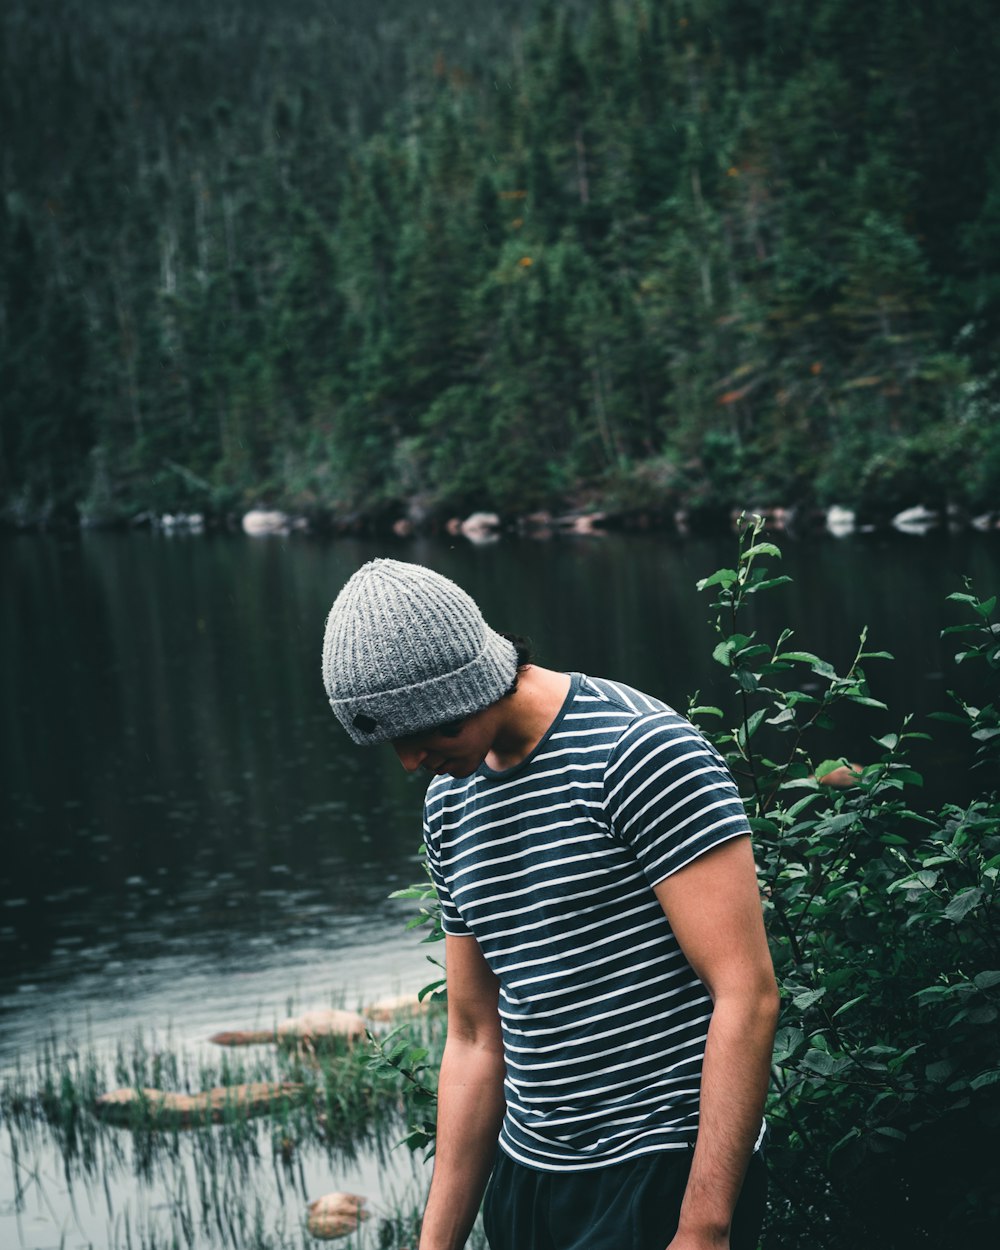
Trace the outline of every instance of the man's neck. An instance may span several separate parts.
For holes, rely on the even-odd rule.
[[[517,690],[500,703],[498,729],[485,761],[489,767],[497,771],[509,769],[522,761],[533,751],[549,729],[562,707],[571,684],[569,675],[534,665],[528,665],[519,672]]]

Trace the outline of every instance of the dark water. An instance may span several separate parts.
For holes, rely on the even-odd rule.
[[[732,541],[628,537],[534,543],[512,540],[477,548],[462,540],[389,544],[342,540],[90,534],[77,538],[9,538],[0,543],[2,886],[0,893],[0,1065],[67,1022],[107,1041],[142,1024],[171,1025],[184,1037],[276,1018],[291,998],[302,1008],[420,986],[428,975],[423,952],[402,929],[401,905],[385,901],[388,890],[415,878],[422,783],[403,774],[389,749],[358,750],[342,734],[324,700],[319,662],[323,620],[336,590],[365,559],[384,554],[425,562],[459,581],[478,599],[492,624],[531,635],[542,662],[628,680],[683,708],[694,689],[713,703],[727,698],[726,677],[712,660],[707,596],[695,593],[695,580],[734,558]],[[895,665],[870,665],[872,690],[894,710],[851,717],[828,751],[865,759],[867,735],[897,728],[904,709],[920,714],[944,705],[954,647],[938,639],[940,627],[959,618],[942,600],[969,572],[984,592],[1000,584],[1000,543],[982,536],[785,543],[785,568],[795,583],[763,601],[755,624],[767,638],[787,623],[796,629],[796,643],[844,667],[866,622],[871,646],[895,652]],[[967,790],[968,757],[960,740],[947,738],[927,759],[929,789],[934,797]]]

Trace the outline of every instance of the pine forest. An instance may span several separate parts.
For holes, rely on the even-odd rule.
[[[445,0],[354,5],[344,0],[7,0],[0,23],[0,507],[7,524],[110,523],[181,508],[222,516],[248,506],[279,506],[346,525],[427,524],[480,506],[515,515],[543,508],[608,508],[622,515],[716,514],[738,506],[848,506],[876,516],[913,504],[974,511],[1000,507],[1000,375],[1000,12],[991,0]]]

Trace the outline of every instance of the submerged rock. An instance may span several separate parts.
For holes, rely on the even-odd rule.
[[[280,1044],[288,1045],[311,1042],[315,1047],[333,1039],[345,1039],[349,1042],[363,1039],[366,1031],[365,1021],[358,1013],[340,1009],[321,1009],[286,1019],[277,1025],[277,1039]]]
[[[114,1124],[133,1124],[137,1118],[152,1121],[158,1126],[177,1128],[189,1128],[237,1117],[245,1118],[300,1104],[306,1098],[305,1085],[285,1082],[279,1083],[256,1082],[247,1084],[217,1087],[194,1094],[184,1094],[149,1088],[123,1088],[108,1092],[95,1100],[94,1111],[100,1118]]]
[[[391,1021],[400,1017],[414,1016],[427,1013],[433,1004],[429,997],[421,1001],[417,994],[385,997],[364,1008],[364,1014],[370,1020],[382,1023]]]
[[[333,1239],[344,1236],[357,1230],[359,1223],[369,1218],[370,1214],[365,1208],[367,1200],[362,1196],[346,1193],[335,1192],[323,1196],[308,1204],[307,1228],[311,1235],[319,1239]]]
[[[365,1021],[358,1013],[333,1008],[316,1010],[283,1020],[274,1028],[266,1030],[237,1030],[220,1032],[208,1039],[217,1045],[236,1046],[276,1043],[284,1046],[307,1045],[316,1048],[338,1041],[345,1041],[350,1044],[365,1037]]]
[[[208,1040],[213,1044],[228,1046],[243,1046],[259,1044],[274,1044],[277,1040],[276,1030],[272,1029],[266,1030],[233,1030],[220,1032],[211,1036]]]

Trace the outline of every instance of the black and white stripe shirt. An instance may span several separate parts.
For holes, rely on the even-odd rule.
[[[500,982],[500,1009],[506,1065],[506,1110],[499,1144],[512,1158],[534,1168],[556,1171],[582,1170],[692,1144],[696,1135],[701,1064],[712,1005],[709,995],[683,956],[652,887],[721,842],[749,832],[742,802],[725,764],[696,728],[663,703],[617,683],[573,673],[568,697],[548,732],[527,759],[500,773],[484,765],[469,778],[436,777],[425,800],[425,843],[447,934],[474,936]]]

